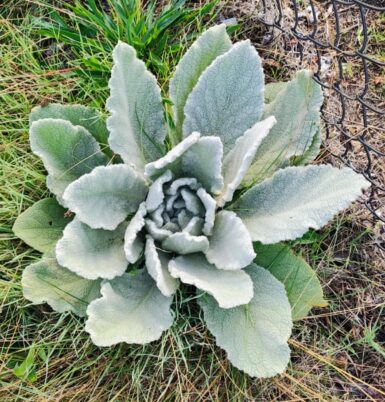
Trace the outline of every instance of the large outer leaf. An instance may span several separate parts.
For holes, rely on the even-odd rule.
[[[67,120],[76,126],[82,126],[100,143],[106,146],[108,138],[108,131],[104,120],[100,114],[95,110],[82,105],[64,105],[52,103],[46,106],[39,106],[32,109],[29,120],[31,125],[35,121],[42,119],[50,118]]]
[[[21,239],[30,246],[43,253],[50,251],[62,235],[63,230],[67,224],[71,221],[71,218],[65,216],[66,210],[53,198],[47,198],[37,202],[21,214],[16,220],[13,226],[13,230],[16,236]]]
[[[265,245],[256,243],[255,248],[257,255],[255,263],[265,268],[284,284],[291,307],[293,320],[298,320],[306,316],[312,307],[317,306],[323,307],[328,304],[324,299],[322,289],[316,274],[308,264],[301,258],[293,254],[289,247],[283,244]]]
[[[223,165],[224,187],[220,195],[217,200],[218,205],[222,206],[231,201],[236,190],[238,188],[246,173],[262,140],[267,136],[272,126],[276,123],[276,119],[272,116],[257,123],[240,137],[236,141],[232,149],[229,151],[224,160]]]
[[[117,164],[95,168],[92,172],[83,176],[69,185],[63,196],[66,204],[71,210],[77,214],[78,219],[95,229],[100,228],[108,230],[114,230],[130,213],[134,213],[147,194],[147,186],[144,180],[134,169],[127,165],[123,164]]]
[[[139,171],[143,171],[144,165],[148,162],[158,159],[164,153],[163,144],[166,134],[160,90],[154,76],[147,71],[144,63],[136,57],[134,48],[120,41],[113,51],[114,64],[109,85],[111,93],[106,105],[111,115],[107,120],[107,126],[110,132],[109,143],[112,150],[120,155],[126,163],[134,165]]]
[[[84,316],[88,304],[93,300],[100,296],[100,280],[91,281],[83,278],[68,270],[58,265],[55,259],[52,255],[45,255],[39,262],[29,265],[23,272],[22,279],[23,293],[25,298],[33,302],[33,304],[41,304],[47,302],[55,311],[60,312],[71,311],[80,316]]]
[[[191,176],[197,179],[200,184],[209,192],[213,194],[218,194],[223,187],[222,166],[223,146],[219,137],[203,137],[186,151],[182,157],[182,169],[187,176]]]
[[[253,295],[253,286],[250,278],[243,270],[227,271],[217,269],[214,265],[210,264],[202,254],[193,254],[188,256],[180,256],[170,261],[169,266],[169,271],[174,278],[180,278],[182,282],[193,285],[213,296],[218,303],[220,307],[226,309],[241,305],[247,304],[251,299]]]
[[[296,156],[292,159],[291,164],[294,165],[305,165],[309,163],[310,163],[316,159],[320,152],[321,144],[321,125],[318,130],[314,136],[309,148],[301,155]]]
[[[344,209],[361,194],[361,190],[370,186],[363,176],[348,168],[339,169],[326,164],[321,166],[291,167],[278,171],[270,178],[246,191],[231,208],[239,215],[249,230],[253,240],[268,244],[274,243],[284,240],[294,239],[301,236],[311,228],[318,229],[324,225],[337,213]]]
[[[63,237],[59,240],[56,246],[56,257],[60,265],[65,267],[85,278],[90,279],[104,278],[111,279],[124,273],[128,265],[128,261],[125,257],[123,241],[127,223],[123,222],[114,231],[99,229],[92,229],[75,218],[65,229],[63,233]]]
[[[218,57],[214,61],[202,74],[187,100],[185,108],[185,119],[183,127],[183,135],[187,136],[194,131],[198,131],[203,135],[215,135],[220,137],[224,146],[225,154],[229,151],[237,138],[258,121],[262,115],[264,78],[260,59],[256,51],[248,41],[242,41],[232,46],[228,52]]]
[[[271,103],[279,95],[281,91],[285,89],[288,83],[286,82],[274,82],[265,85],[264,100],[265,104]]]
[[[230,309],[221,309],[213,298],[207,295],[202,296],[198,301],[203,310],[208,329],[215,337],[217,345],[226,351],[229,359],[234,366],[252,376],[261,378],[273,376],[284,371],[289,361],[290,353],[287,341],[291,333],[292,326],[290,305],[283,285],[266,270],[253,264],[250,268],[246,269],[254,284],[254,296],[247,306],[240,306]]]
[[[212,63],[215,58],[229,50],[231,46],[231,42],[226,32],[226,26],[222,24],[213,27],[204,32],[192,45],[180,61],[173,76],[170,81],[170,97],[173,103],[173,111],[178,138],[180,141],[182,134],[182,128],[184,117],[184,107],[188,96],[197,82],[203,71]]]
[[[263,118],[270,116],[275,116],[277,122],[274,127],[270,130],[269,135],[263,140],[256,153],[252,164],[245,178],[245,182],[249,184],[265,176],[283,166],[287,165],[291,157],[304,154],[311,144],[316,133],[318,132],[320,124],[320,108],[323,101],[323,97],[321,88],[312,78],[312,72],[304,70],[299,72],[293,80],[289,82],[286,86],[271,103],[266,104],[263,114]]]
[[[240,218],[234,212],[222,210],[216,216],[212,234],[209,238],[209,248],[205,253],[206,257],[210,263],[214,264],[217,268],[227,270],[237,270],[249,265],[253,260],[255,255],[251,238],[247,229]]]
[[[102,298],[96,300],[91,303],[87,310],[88,319],[86,323],[86,330],[91,336],[93,342],[99,346],[109,346],[121,342],[143,344],[151,342],[158,339],[162,333],[172,325],[173,319],[170,309],[172,298],[163,296],[152,279],[147,273],[142,271],[135,276],[125,274],[108,282],[103,283],[101,290]]]
[[[30,130],[30,143],[32,151],[42,159],[45,167],[49,174],[47,178],[47,186],[58,198],[59,202],[62,203],[62,195],[64,191],[69,184],[83,175],[90,172],[94,167],[106,164],[107,160],[106,156],[102,153],[96,140],[87,130],[80,126],[74,126],[70,122],[59,119],[42,119],[32,123]]]

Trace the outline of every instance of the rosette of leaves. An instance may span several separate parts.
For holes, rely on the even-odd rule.
[[[173,125],[166,123],[160,87],[130,45],[119,43],[113,53],[114,64],[109,85],[111,93],[107,103],[109,117],[105,123],[98,113],[85,106],[63,106],[56,104],[35,108],[31,114],[30,142],[32,151],[41,158],[48,173],[47,186],[56,197],[42,200],[20,215],[14,226],[15,233],[29,245],[44,253],[42,259],[26,268],[22,280],[24,296],[35,304],[46,302],[58,312],[68,311],[87,316],[85,328],[96,345],[108,346],[121,342],[142,344],[157,340],[173,323],[172,297],[183,284],[194,285],[208,328],[234,365],[252,376],[268,377],[284,371],[290,354],[287,342],[291,332],[292,320],[304,317],[312,307],[325,305],[320,285],[313,270],[281,242],[301,237],[310,228],[318,229],[357,198],[368,185],[365,179],[348,168],[339,169],[328,165],[307,165],[319,153],[322,92],[309,71],[299,71],[291,82],[265,85],[260,57],[248,40],[232,44],[222,24],[208,30],[194,43],[181,60],[170,82]]]

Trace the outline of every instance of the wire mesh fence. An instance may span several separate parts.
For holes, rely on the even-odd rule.
[[[304,0],[261,0],[258,5],[258,19],[265,27],[264,46],[279,41],[285,50],[296,53],[300,64],[310,65],[315,70],[314,79],[323,87],[326,101],[322,111],[326,134],[323,144],[328,153],[364,175],[372,184],[371,190],[364,202],[369,211],[373,223],[379,228],[377,244],[385,251],[385,100],[385,68],[385,0],[332,0],[326,1]]]

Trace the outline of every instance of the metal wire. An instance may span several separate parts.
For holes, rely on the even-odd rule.
[[[369,14],[385,12],[385,0],[332,0],[326,1],[306,0],[262,0],[258,21],[265,25],[270,36],[265,42],[273,42],[279,35],[289,39],[289,49],[298,51],[301,63],[305,55],[304,50],[309,51],[309,46],[314,54],[316,70],[313,79],[322,86],[329,96],[333,96],[339,101],[339,116],[331,118],[324,106],[321,110],[326,129],[326,137],[324,145],[331,155],[338,158],[345,164],[364,175],[372,184],[368,198],[364,203],[370,212],[374,223],[385,222],[385,217],[378,211],[385,196],[385,183],[376,174],[373,161],[377,164],[385,164],[385,135],[382,135],[382,144],[372,145],[371,142],[373,130],[385,127],[385,110],[374,104],[370,94],[370,82],[372,69],[384,69],[385,62],[379,60],[370,54],[370,29],[367,22]],[[347,11],[358,21],[356,29],[355,50],[347,49],[340,16]],[[323,67],[323,61],[328,53],[335,61],[334,76],[325,78]],[[325,23],[320,24],[319,15],[328,10],[328,24],[332,26],[334,38],[323,38]],[[357,80],[357,75],[348,77],[346,71],[346,63],[355,61],[359,63],[362,80]],[[349,127],[349,120],[352,112],[357,119],[357,109],[360,117],[360,131],[355,135]],[[337,132],[341,146],[340,152],[332,152],[329,147],[329,142]],[[359,87],[354,94],[348,92],[343,84],[347,82]],[[359,152],[365,156],[358,167],[354,160]],[[385,244],[379,241],[378,245],[385,250]],[[290,19],[286,14],[290,11]]]

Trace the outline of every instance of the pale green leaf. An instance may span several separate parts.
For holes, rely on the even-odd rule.
[[[185,188],[184,187],[181,191],[181,195],[184,202],[184,205],[182,205],[182,209],[186,208],[186,210],[191,212],[194,215],[203,215],[205,212],[204,206],[199,198],[196,194],[196,193]],[[175,205],[176,203],[172,204]]]
[[[92,302],[87,309],[88,318],[85,329],[91,336],[93,343],[99,346],[110,346],[122,342],[140,344],[145,344],[159,339],[163,331],[167,330],[172,325],[173,319],[170,307],[173,298],[164,296],[159,290],[153,280],[144,270],[134,276],[125,274],[108,282],[103,283],[101,290],[102,297]]]
[[[163,143],[166,135],[166,131],[163,113],[161,93],[155,78],[146,68],[144,63],[137,58],[134,48],[120,41],[113,51],[113,66],[109,83],[110,93],[106,106],[111,115],[107,120],[107,126],[110,133],[109,144],[112,150],[120,155],[126,163],[134,165],[139,171],[143,171],[144,165],[148,162],[158,159],[163,155],[164,151]]]
[[[153,162],[148,163],[145,167],[145,175],[153,180],[161,175],[168,170],[172,170],[174,174],[181,172],[181,158],[184,153],[200,139],[200,135],[198,132],[194,132],[186,138],[181,142],[171,149],[166,155],[159,159]]]
[[[223,210],[217,213],[212,233],[209,239],[209,247],[205,254],[208,261],[220,269],[229,270],[235,270],[243,268],[251,263],[255,256],[252,241],[249,233],[247,229],[240,218],[233,212]]]
[[[215,220],[216,202],[212,197],[210,194],[208,194],[204,188],[199,188],[196,194],[197,194],[200,199],[202,202],[205,208],[205,217],[204,215],[205,222],[202,231],[205,234],[209,236],[212,232]]]
[[[253,240],[267,244],[276,243],[283,240],[290,240],[302,236],[309,228],[318,229],[327,223],[334,215],[347,207],[360,196],[362,189],[369,188],[369,183],[360,175],[348,168],[340,169],[327,165],[319,166],[291,167],[276,172],[271,178],[267,179],[251,188],[242,195],[232,208],[241,218],[248,229]]]
[[[142,252],[144,246],[144,242],[143,238],[140,233],[145,225],[145,217],[147,213],[145,206],[145,201],[139,207],[136,213],[129,223],[126,230],[124,240],[124,250],[128,261],[133,264],[138,260]]]
[[[163,226],[165,221],[163,217],[163,214],[165,210],[165,206],[163,202],[158,208],[149,214],[151,218],[152,221],[159,227]]]
[[[67,120],[75,126],[81,126],[87,130],[100,144],[107,146],[108,142],[108,131],[104,120],[100,114],[95,110],[86,106],[80,105],[64,105],[53,103],[51,103],[46,106],[38,106],[32,109],[29,120],[30,125],[35,121],[48,118]]]
[[[163,227],[158,227],[154,221],[150,219],[146,219],[145,222],[145,226],[147,231],[155,240],[160,241],[164,240],[165,239],[173,234],[173,232]]]
[[[224,187],[217,200],[218,205],[222,206],[231,201],[236,190],[239,186],[243,178],[250,166],[261,142],[265,138],[276,121],[274,117],[270,117],[255,124],[252,128],[248,130],[240,137],[236,141],[232,149],[229,151],[224,160],[223,165]]]
[[[259,147],[252,164],[245,178],[245,183],[250,184],[270,174],[281,167],[286,166],[292,157],[304,154],[310,147],[314,137],[320,126],[320,108],[323,102],[323,96],[321,87],[312,78],[312,72],[304,70],[297,73],[296,77],[291,81],[287,85],[272,102],[266,105],[264,110],[263,117],[273,116],[277,119],[277,123],[270,131],[268,136],[264,139]]]
[[[178,137],[180,140],[182,133],[182,128],[184,117],[184,107],[188,96],[196,84],[201,74],[213,61],[218,56],[229,50],[231,46],[231,42],[226,32],[226,26],[222,24],[210,28],[206,31],[195,41],[182,58],[179,63],[173,76],[170,81],[170,97],[173,104],[173,111],[175,120],[175,124]]]
[[[145,249],[145,262],[147,270],[149,274],[155,281],[159,289],[164,296],[172,296],[176,291],[178,287],[179,283],[176,279],[171,276],[168,270],[168,264],[170,260],[169,255],[157,249],[154,240],[149,236],[147,236],[146,244]]]
[[[183,226],[183,231],[195,236],[201,235],[204,224],[204,219],[200,218],[201,217],[193,216],[187,224]],[[180,213],[178,216],[178,220],[179,222],[179,217]],[[184,217],[180,218],[183,219],[183,218]]]
[[[209,242],[206,236],[195,236],[188,233],[188,232],[183,231],[181,232],[173,233],[162,242],[162,249],[174,252],[182,255],[200,252],[206,252],[209,246]]]
[[[209,193],[218,194],[221,190],[223,186],[222,167],[223,146],[221,140],[216,136],[200,138],[197,142],[186,151],[182,157],[182,169],[185,175],[190,175],[197,179]]]
[[[71,221],[70,217],[66,216],[66,209],[59,205],[55,198],[47,198],[37,202],[21,214],[19,216],[16,220],[12,228],[15,235],[21,239],[30,246],[43,253],[50,251],[62,235],[63,230],[67,224]]]
[[[90,280],[83,278],[68,270],[58,265],[54,257],[50,255],[46,255],[38,262],[30,265],[23,271],[22,280],[23,293],[25,298],[29,300],[34,304],[48,303],[54,310],[61,313],[67,311],[71,311],[80,316],[84,316],[86,311],[87,305],[93,300],[100,296],[100,280]]]
[[[255,244],[255,249],[257,253],[256,264],[265,268],[284,284],[291,307],[293,320],[299,320],[306,316],[312,307],[316,306],[325,307],[327,304],[323,297],[323,292],[319,281],[316,274],[308,264],[301,258],[293,254],[289,247],[283,244],[265,245],[259,244]]]
[[[56,243],[56,257],[59,264],[69,269],[82,277],[89,279],[95,279],[100,278],[111,279],[124,273],[128,265],[124,250],[124,235],[127,224],[126,222],[121,223],[114,231],[99,229],[92,229],[75,218],[64,230],[63,237]]]
[[[316,159],[320,152],[321,142],[321,126],[318,131],[315,134],[309,148],[306,150],[304,154],[296,156],[292,159],[291,164],[294,165],[305,165],[310,163]]]
[[[90,172],[97,166],[107,164],[107,157],[102,153],[96,140],[87,130],[80,126],[74,126],[69,122],[64,120],[47,118],[33,122],[30,129],[30,143],[32,151],[43,160],[44,166],[48,172],[47,183],[48,188],[57,196],[60,203],[63,203],[62,195],[69,184],[83,175]]]
[[[225,155],[231,149],[236,139],[259,120],[262,114],[263,106],[263,97],[264,77],[260,59],[256,51],[248,40],[233,45],[230,50],[215,59],[209,67],[203,72],[194,88],[188,97],[185,108],[185,120],[183,126],[183,135],[187,136],[196,130],[203,135],[214,135],[220,137],[224,146]]]
[[[197,190],[199,187],[198,183],[196,179],[196,178],[187,177],[183,177],[178,179],[174,180],[167,191],[168,196],[169,195],[174,195],[178,194],[178,190],[182,187],[188,187],[192,190]]]
[[[246,269],[254,284],[254,296],[248,305],[229,309],[220,308],[214,299],[206,294],[197,300],[204,312],[204,318],[210,332],[214,335],[217,345],[224,349],[227,353],[228,358],[234,366],[251,376],[261,378],[271,377],[284,371],[289,361],[290,351],[287,341],[291,333],[292,326],[290,305],[283,285],[266,270],[253,264],[250,268]]]
[[[228,271],[217,269],[214,265],[210,264],[202,254],[196,254],[192,255],[177,257],[169,262],[169,271],[174,278],[178,278],[183,282],[187,284],[193,285],[213,296],[221,308],[228,309],[241,305],[246,304],[250,301],[253,296],[253,288],[251,279],[244,270]]]
[[[145,203],[146,204],[146,208],[148,212],[152,212],[156,210],[163,202],[165,196],[163,188],[164,184],[171,181],[173,177],[171,170],[166,170],[163,174],[154,181],[150,186]]]
[[[144,180],[134,169],[124,164],[96,167],[92,172],[83,176],[69,185],[66,190],[63,196],[66,204],[77,216],[82,222],[95,229],[100,228],[108,230],[113,230],[131,213],[136,212],[139,205],[145,198],[148,190],[147,185]]]
[[[279,95],[281,91],[285,89],[288,83],[286,82],[274,82],[265,85],[264,98],[265,105],[266,104],[271,103]]]

